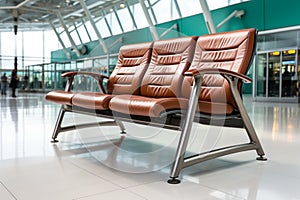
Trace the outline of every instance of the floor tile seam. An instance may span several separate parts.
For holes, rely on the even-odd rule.
[[[113,182],[110,180],[104,177],[94,173],[89,170],[82,167],[76,164],[70,160],[68,160],[66,161],[78,168],[86,172],[99,178],[112,184],[115,186],[119,187],[121,189],[125,189],[125,188],[118,184],[114,182]]]
[[[128,189],[136,187],[145,185],[157,182],[159,181],[152,181],[144,183],[141,183],[129,186],[125,187],[127,186],[123,186],[111,181],[108,179],[92,172],[76,164],[69,160],[68,162],[69,162],[73,165],[85,171],[102,179],[110,183],[111,183],[116,186],[120,188],[121,189],[127,190]],[[138,195],[137,193],[136,195]],[[143,198],[145,198],[144,196]],[[166,183],[167,185],[167,182]]]
[[[1,181],[0,182],[0,183],[11,196],[16,200],[17,200],[17,199],[13,192]]]
[[[122,188],[118,188],[120,189],[115,189],[103,192],[96,193],[87,195],[86,196],[82,196],[77,198],[73,198],[72,200],[79,200],[84,199],[90,197],[92,197],[98,195],[108,194],[114,192],[121,191],[125,190]]]
[[[247,200],[247,199],[233,194],[223,191],[219,189],[215,188],[214,187],[199,183],[196,183],[199,185],[210,190],[218,191],[219,192],[223,193],[227,195],[231,195],[229,196],[236,198],[243,200]],[[182,179],[186,180],[185,178]]]

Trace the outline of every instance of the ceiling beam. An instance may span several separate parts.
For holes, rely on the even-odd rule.
[[[87,6],[84,1],[85,0],[79,0],[80,3],[84,11],[92,26],[98,38],[98,40],[104,51],[104,53],[108,54],[108,50],[106,44],[105,44],[103,39],[98,29],[97,28],[92,16],[91,15],[91,14]]]
[[[33,0],[24,0],[24,1],[15,6],[0,6],[0,10],[6,10],[4,9],[11,10],[18,9],[27,3]]]

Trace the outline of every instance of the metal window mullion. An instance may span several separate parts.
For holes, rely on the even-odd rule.
[[[57,31],[52,22],[49,22],[49,23],[56,35],[59,41],[62,46],[65,53],[68,58],[70,58],[70,55],[64,43],[61,38],[59,33]]]
[[[83,19],[81,20],[85,30],[88,36],[90,41],[92,41],[92,39],[89,33],[85,23]]]
[[[110,35],[113,35],[111,28],[108,21],[106,17],[106,15],[103,10],[103,14],[104,20],[110,33]]]
[[[112,7],[114,8],[112,8],[117,20],[122,32],[124,33],[124,30],[121,22],[118,14],[115,8],[115,6]]]
[[[98,38],[98,40],[104,51],[104,53],[108,53],[108,50],[105,43],[104,42],[99,31],[96,26],[90,12],[87,7],[84,1],[85,0],[79,0],[80,4],[89,20]]]
[[[147,9],[150,9],[153,19],[156,25],[158,23],[157,20],[155,13],[153,9],[153,6],[161,0],[156,1],[154,4],[151,4],[149,0],[147,0],[148,4],[149,4],[149,8]]]
[[[180,18],[182,18],[182,14],[178,3],[177,0],[173,0],[174,3],[178,14]]]
[[[159,40],[159,37],[154,25],[153,24],[152,20],[149,13],[144,1],[145,0],[139,0],[139,2],[142,8],[146,18],[149,25],[149,28],[152,36],[154,40]]]
[[[57,12],[57,16],[66,33],[69,40],[73,48],[74,49],[77,56],[80,56],[80,53],[75,43],[70,34],[70,32],[69,32],[67,27],[63,20],[61,13]]]
[[[127,8],[131,18],[134,26],[136,30],[138,28],[135,20],[134,15],[131,10],[129,5],[126,1],[126,4],[125,4]]]
[[[78,37],[81,43],[82,45],[83,43],[83,42],[79,33],[77,27],[75,23],[73,23],[73,25],[77,34]]]

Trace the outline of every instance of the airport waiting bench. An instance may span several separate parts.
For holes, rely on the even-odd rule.
[[[126,132],[123,122],[132,122],[149,126],[156,126],[180,131],[180,137],[168,183],[175,184],[180,183],[179,174],[182,169],[201,162],[230,154],[251,150],[255,150],[258,155],[257,160],[266,160],[264,151],[251,121],[243,104],[241,92],[243,82],[252,82],[246,75],[254,56],[257,32],[254,28],[206,35],[196,37],[186,37],[143,43],[127,45],[120,48],[117,64],[110,77],[90,72],[68,72],[61,75],[68,79],[65,90],[49,92],[46,96],[46,100],[61,104],[60,110],[52,137],[52,142],[58,142],[57,138],[59,133],[78,128],[90,127],[96,124],[77,124],[73,126],[61,127],[65,112],[81,113],[114,120],[115,124],[119,126],[122,134]],[[244,128],[249,139],[247,143],[232,145],[225,147],[214,149],[191,156],[186,156],[186,152],[192,127],[194,122],[217,126]],[[78,75],[90,76],[96,80],[100,88],[100,92],[72,92],[74,77]],[[106,85],[103,84],[105,79],[109,80]]]

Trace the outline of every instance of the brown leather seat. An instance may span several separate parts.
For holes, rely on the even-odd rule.
[[[108,81],[107,94],[98,93],[92,92],[84,92],[76,93],[72,99],[72,104],[76,106],[92,109],[96,109],[105,110],[109,109],[109,102],[113,95],[118,94],[139,94],[141,81],[144,73],[149,64],[152,51],[153,42],[143,43],[138,44],[126,45],[121,48],[119,52],[118,62]]]
[[[54,102],[60,104],[72,105],[72,99],[74,95],[74,93],[65,91],[61,91],[57,90],[58,91],[52,91],[48,93],[47,92],[46,99],[48,101]]]
[[[198,38],[193,61],[188,71],[190,71],[208,68],[221,68],[230,70],[244,75],[247,71],[251,60],[255,39],[256,29],[247,29],[245,30],[240,30],[227,33],[209,34],[211,35],[202,36]],[[204,75],[199,100],[199,108],[201,112],[209,114],[230,114],[237,108],[233,98],[227,81],[220,75],[211,75]],[[193,81],[192,77],[185,76],[182,88],[182,93],[185,98],[189,100]]]
[[[111,110],[127,114],[146,116],[157,117],[164,111],[181,107],[179,98],[181,98],[181,85],[183,78],[183,74],[189,67],[192,60],[195,48],[195,43],[198,37],[184,37],[168,40],[154,41],[153,50],[150,64],[146,72],[142,81],[141,91],[140,95],[118,95],[113,97],[110,102],[109,106]]]

